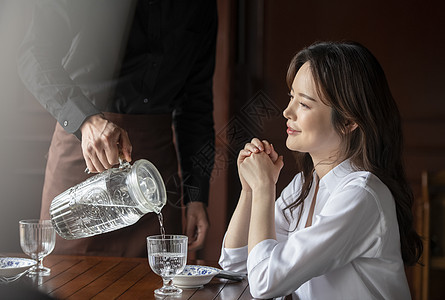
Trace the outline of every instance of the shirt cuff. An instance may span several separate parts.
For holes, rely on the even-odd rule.
[[[236,272],[240,272],[247,273],[246,264],[246,260],[248,253],[248,246],[238,248],[222,248],[221,254],[219,262],[220,266],[225,270]]]
[[[265,260],[267,260],[275,247],[278,243],[276,240],[272,239],[267,239],[260,242],[256,245],[254,247],[249,254],[247,260],[247,268],[249,274],[257,265],[258,265]]]
[[[69,98],[63,107],[59,115],[58,120],[60,124],[68,133],[72,133],[79,137],[80,136],[79,131],[80,127],[86,119],[90,116],[95,115],[102,112],[96,108],[88,99],[83,96],[78,96],[73,98]]]
[[[219,261],[219,265],[225,270],[237,272],[247,273],[246,265],[246,261],[248,254],[248,245],[242,247],[236,248],[226,248],[224,247],[227,231],[224,236],[222,245],[221,250],[221,255]]]

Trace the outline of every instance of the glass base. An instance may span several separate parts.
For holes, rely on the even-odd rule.
[[[51,271],[49,268],[37,265],[38,266],[31,267],[28,272],[28,276],[35,276],[33,275],[42,276],[46,276],[50,275]]]
[[[174,286],[164,286],[154,291],[155,295],[164,296],[170,296],[179,295],[182,293],[182,289],[179,288]]]

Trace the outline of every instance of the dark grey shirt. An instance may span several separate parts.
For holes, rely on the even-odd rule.
[[[214,71],[217,23],[216,0],[189,1],[105,0],[37,0],[30,28],[19,51],[19,73],[25,85],[50,114],[70,133],[80,137],[80,127],[87,117],[104,111],[128,114],[172,114],[182,171],[186,186],[199,186],[203,194],[193,201],[207,201],[209,178],[214,159],[214,138],[212,80]]]

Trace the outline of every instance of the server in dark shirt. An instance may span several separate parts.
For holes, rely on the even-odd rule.
[[[56,195],[86,179],[88,175],[84,173],[86,166],[92,172],[100,172],[117,164],[120,151],[127,160],[148,159],[158,168],[166,184],[168,201],[162,212],[167,233],[182,233],[182,206],[186,207],[185,231],[189,237],[189,250],[196,250],[203,246],[209,224],[206,209],[208,201],[210,175],[214,159],[214,138],[212,80],[214,68],[217,24],[216,0],[191,1],[69,0],[39,0],[36,4],[30,28],[19,50],[19,73],[26,87],[57,121],[56,127],[49,151],[42,200],[41,218],[49,218],[49,205]],[[160,233],[156,214],[148,214],[134,225],[117,231],[85,239],[70,241],[58,239],[55,252],[61,253],[130,256],[146,256],[145,236]]]

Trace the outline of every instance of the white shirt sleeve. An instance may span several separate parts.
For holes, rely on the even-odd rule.
[[[225,235],[224,237],[221,249],[221,253],[219,261],[219,265],[225,270],[237,272],[247,273],[247,268],[248,246],[243,247],[239,248],[224,248]],[[280,196],[277,200],[275,206],[276,206],[275,211],[281,211],[285,204],[291,203],[296,191],[295,185],[300,182],[300,175],[297,175],[293,180],[282,192]],[[277,236],[278,240],[284,240],[288,238],[288,233],[289,221],[285,219],[282,215],[276,213],[275,217]],[[299,179],[298,181],[295,179]],[[279,207],[276,205],[280,205]]]
[[[295,230],[291,227],[286,227],[283,217],[277,217],[277,232],[288,232],[288,238],[283,240],[277,235],[278,241],[269,239],[258,243],[252,250],[247,259],[247,268],[249,276],[250,290],[254,297],[263,298],[275,297],[289,294],[311,278],[316,277],[343,266],[357,257],[373,257],[379,252],[381,231],[379,220],[380,216],[380,208],[375,198],[375,193],[362,184],[351,183],[332,195],[324,195],[328,198],[320,213],[314,216],[312,226]],[[318,196],[323,196],[323,191],[319,190]],[[303,219],[299,223],[306,223]],[[275,212],[282,215],[281,211]]]
[[[246,265],[248,254],[248,245],[240,248],[224,248],[225,235],[223,241],[223,245],[221,248],[221,253],[219,261],[219,264],[224,270],[236,272],[247,273],[247,263]]]

